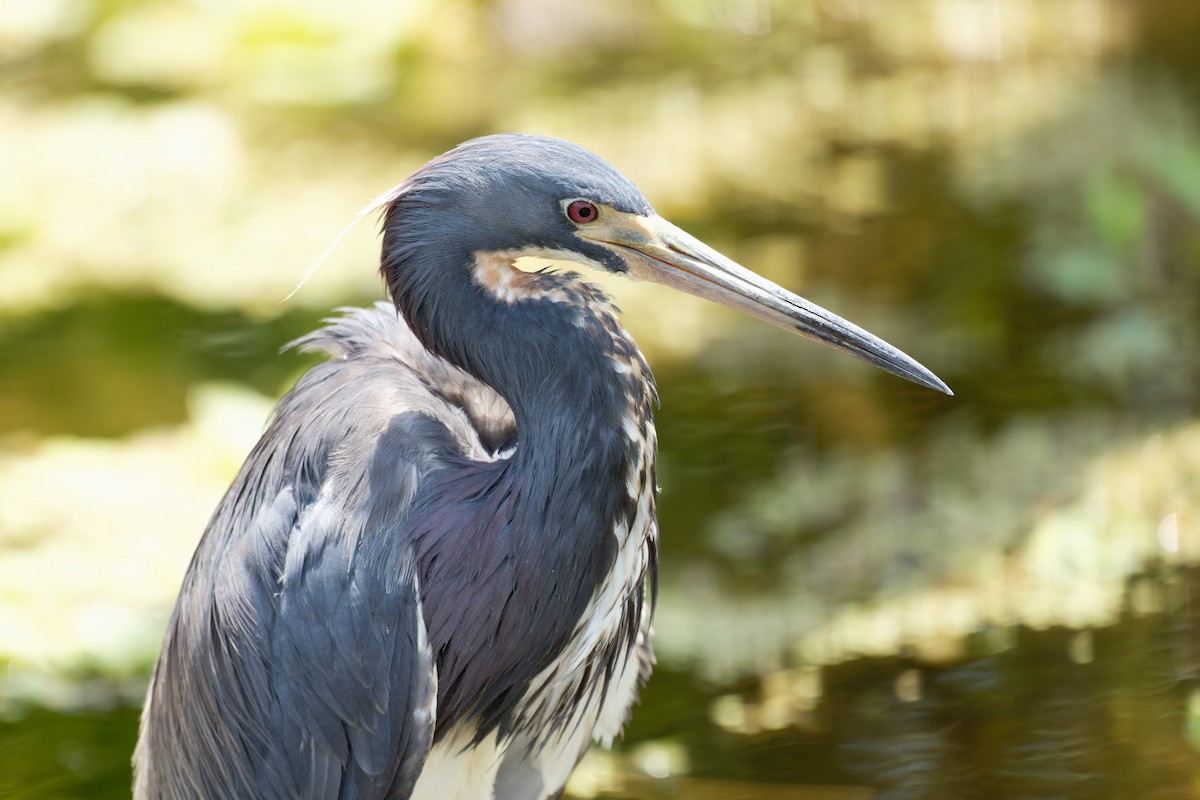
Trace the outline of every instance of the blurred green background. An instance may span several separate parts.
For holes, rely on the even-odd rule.
[[[176,588],[205,521],[279,396],[309,363],[278,348],[338,307],[380,298],[374,219],[356,227],[291,299],[283,300],[356,212],[430,157],[471,136],[511,129],[567,137],[600,153],[636,180],[661,213],[734,258],[900,345],[948,381],[958,396],[948,400],[783,333],[655,287],[609,283],[660,380],[662,591],[657,620],[659,667],[619,747],[589,755],[569,788],[576,798],[1200,798],[1200,4],[1175,0],[359,0],[0,0],[0,797],[127,797],[138,707]]]

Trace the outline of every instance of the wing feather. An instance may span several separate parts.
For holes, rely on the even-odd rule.
[[[451,460],[495,458],[497,443],[511,441],[515,427],[508,407],[488,388],[424,351],[391,307],[353,312],[298,343],[303,349],[325,351],[332,359],[311,369],[280,404],[274,418],[216,512],[188,569],[151,685],[137,755],[136,797],[298,797],[352,800],[409,796],[432,745],[436,719],[437,677],[406,514],[421,483]]]

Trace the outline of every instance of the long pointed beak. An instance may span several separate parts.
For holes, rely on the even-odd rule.
[[[738,310],[777,326],[826,343],[902,378],[949,395],[954,394],[942,380],[910,356],[848,321],[737,264],[657,215],[646,217],[621,214],[619,222],[605,226],[603,217],[597,224],[580,230],[579,235],[613,247],[624,256],[633,276],[654,281]]]

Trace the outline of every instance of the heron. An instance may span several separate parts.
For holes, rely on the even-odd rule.
[[[399,185],[383,204],[380,270],[392,302],[344,312],[293,345],[324,356],[279,403],[262,436],[214,513],[185,574],[148,690],[135,757],[136,798],[415,798],[419,800],[539,800],[560,797],[571,772],[593,742],[610,745],[625,723],[652,666],[651,625],[657,590],[655,385],[650,369],[606,293],[574,271],[520,269],[517,260],[532,255],[665,284],[835,347],[909,381],[949,394],[947,385],[911,357],[838,316],[738,265],[656,214],[635,184],[599,156],[565,140],[518,133],[475,138],[430,161]]]

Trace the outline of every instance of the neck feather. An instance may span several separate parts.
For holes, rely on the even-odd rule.
[[[629,538],[644,488],[653,486],[654,437],[650,414],[656,400],[650,371],[604,294],[571,275],[530,276],[539,294],[506,303],[471,278],[472,258],[464,253],[458,266],[399,264],[384,268],[395,300],[424,346],[493,387],[512,406],[518,429],[517,449],[509,459],[493,463],[466,463],[427,482],[414,506],[417,556],[422,568],[430,643],[439,655],[439,735],[465,715],[478,718],[478,735],[515,722],[519,699],[532,681],[571,640],[591,601],[610,578],[622,548],[646,546]],[[456,642],[482,642],[483,652],[461,649]],[[633,590],[635,610],[640,615],[640,588]],[[642,576],[618,576],[640,587]]]

